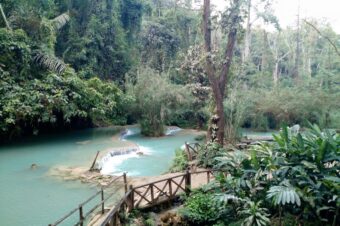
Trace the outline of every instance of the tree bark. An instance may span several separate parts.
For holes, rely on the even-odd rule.
[[[210,125],[208,136],[208,140],[215,142],[215,141],[222,145],[224,144],[225,124],[224,107],[223,102],[225,95],[226,90],[226,86],[230,72],[231,63],[232,61],[237,34],[237,25],[239,22],[239,11],[240,5],[239,0],[233,0],[232,4],[231,15],[232,20],[229,29],[227,46],[226,46],[224,54],[224,59],[221,70],[220,75],[215,75],[217,74],[213,65],[211,54],[212,47],[211,38],[211,15],[210,0],[204,0],[203,21],[204,42],[205,46],[206,58],[206,64],[205,68],[213,92],[213,96],[215,101],[216,107],[216,111],[212,118],[211,123],[216,125]],[[213,134],[212,130],[216,130],[216,135]]]
[[[247,62],[250,54],[250,50],[251,36],[251,0],[248,0],[247,17],[247,22],[245,36],[244,50],[243,55],[243,60],[242,58],[243,63]]]

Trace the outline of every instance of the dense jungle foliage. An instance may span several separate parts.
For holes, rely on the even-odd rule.
[[[246,152],[227,150],[220,147],[207,147],[215,150],[216,156],[209,165],[216,170],[216,180],[196,191],[185,199],[184,208],[179,211],[189,225],[289,225],[339,225],[339,220],[339,157],[340,137],[335,131],[327,130],[323,131],[314,124],[309,130],[303,133],[295,133],[285,126],[278,135],[274,135],[275,142],[256,145]],[[201,161],[205,163],[205,157],[200,157]]]
[[[0,136],[5,139],[47,131],[139,122],[145,135],[158,136],[164,134],[164,125],[198,128],[207,128],[215,107],[209,79],[205,68],[201,8],[191,1],[159,0],[17,0],[5,0],[0,3],[4,12],[0,20]],[[340,88],[340,74],[339,37],[326,22],[309,19],[305,21],[301,20],[298,27],[281,28],[271,9],[273,1],[240,1],[240,19],[235,48],[224,101],[224,112],[226,120],[226,139],[233,139],[237,136],[239,127],[249,127],[260,130],[277,129],[282,123],[306,125],[307,121],[318,124],[323,128],[340,128],[339,106]],[[228,19],[232,14],[225,12],[214,12],[211,22],[212,40],[212,63],[218,72],[218,63],[223,62],[223,53],[229,28],[234,26]],[[258,25],[249,24],[244,28],[239,26],[249,20],[249,16],[274,28],[269,31]],[[249,14],[248,2],[258,9],[255,14]]]
[[[339,160],[340,139],[337,131],[340,127],[340,37],[326,21],[309,18],[302,19],[298,17],[296,26],[282,27],[273,12],[273,0],[228,0],[229,6],[221,12],[210,6],[209,1],[175,0],[1,0],[0,8],[0,143],[26,136],[42,133],[89,127],[139,123],[143,136],[163,136],[167,125],[208,130],[207,142],[198,157],[200,166],[217,169],[216,180],[185,198],[181,215],[189,225],[339,225]],[[223,141],[235,141],[239,135],[239,129],[243,127],[259,130],[279,129],[283,123],[290,125],[299,124],[303,127],[312,127],[308,131],[295,134],[286,127],[276,136],[274,142],[256,145],[246,151],[229,150]],[[171,171],[179,171],[188,167],[188,159],[182,151],[178,150]]]

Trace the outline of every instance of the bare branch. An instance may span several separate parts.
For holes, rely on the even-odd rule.
[[[311,23],[304,19],[303,21],[308,25],[312,27],[316,32],[317,30],[317,33],[328,41],[333,47],[339,57],[340,57],[340,52],[335,43],[327,36],[323,35],[321,31],[315,26]]]
[[[6,25],[7,29],[12,30],[8,22],[5,14],[3,8],[1,4],[0,3],[0,8],[1,14]]]

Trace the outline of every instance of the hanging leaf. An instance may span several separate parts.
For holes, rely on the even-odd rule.
[[[289,185],[282,185],[280,186],[272,186],[267,193],[267,197],[268,199],[272,199],[275,205],[295,204],[299,206],[301,205],[301,201],[299,196],[296,191],[295,188]]]

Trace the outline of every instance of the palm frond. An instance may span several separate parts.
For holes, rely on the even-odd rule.
[[[55,29],[55,30],[59,30],[60,29],[66,25],[70,19],[70,17],[68,13],[64,13],[60,15],[52,20],[52,23]]]
[[[239,202],[243,201],[243,199],[234,195],[228,194],[219,194],[215,196],[216,200],[220,202],[226,203],[231,202]]]
[[[49,55],[39,52],[34,56],[33,61],[42,67],[55,72],[59,74],[61,74],[65,71],[66,67],[65,63],[61,60],[57,58],[54,56]]]
[[[291,203],[292,204],[296,204],[299,206],[301,205],[301,201],[299,196],[296,191],[295,188],[289,185],[283,184],[285,185],[274,186],[270,187],[269,191],[267,193],[267,198],[273,200],[275,205],[283,205]]]

